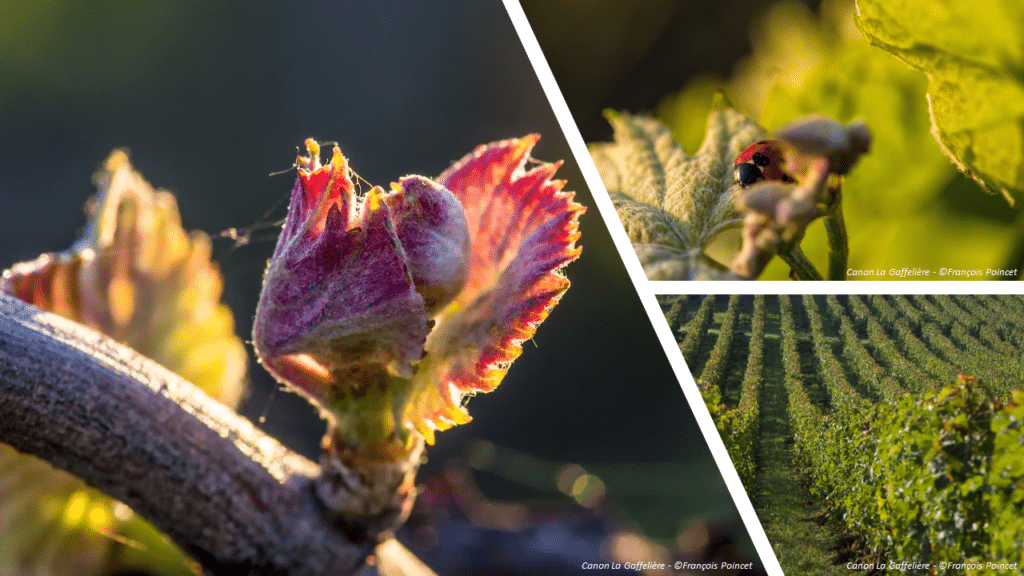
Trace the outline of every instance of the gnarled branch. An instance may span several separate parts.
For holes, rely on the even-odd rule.
[[[90,329],[0,294],[0,441],[45,460],[132,507],[215,575],[256,574],[322,575],[351,574],[363,567],[370,545],[354,545],[328,523],[312,493],[310,479],[317,471],[315,464],[288,450],[242,417],[169,370]]]

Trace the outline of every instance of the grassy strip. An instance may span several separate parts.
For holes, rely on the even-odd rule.
[[[728,412],[723,418],[727,427],[727,431],[720,430],[734,464],[747,492],[752,494],[755,488],[756,474],[756,456],[760,451],[759,424],[764,349],[765,299],[764,295],[755,295],[751,320],[751,329],[747,362],[741,386],[740,400],[737,409]]]
[[[720,326],[717,340],[709,358],[701,372],[698,385],[703,390],[708,388],[708,393],[721,397],[721,385],[728,366],[728,362],[739,314],[740,295],[732,295],[729,300],[727,311]]]
[[[801,371],[800,359],[797,347],[797,335],[795,327],[794,311],[788,295],[779,295],[782,341],[782,357],[784,373],[784,385],[788,399],[790,424],[794,438],[794,450],[797,462],[802,466],[811,463],[819,451],[819,443],[822,439],[817,428],[826,417],[814,404],[807,395],[803,382],[804,377]]]
[[[824,506],[814,501],[809,493],[801,485],[800,478],[794,470],[790,446],[792,439],[785,371],[781,364],[782,359],[779,352],[780,339],[777,333],[766,329],[763,374],[764,389],[761,395],[760,418],[760,444],[761,464],[758,476],[758,493],[755,498],[759,518],[786,574],[811,574],[825,576],[850,576],[844,566],[833,566],[830,551],[835,539],[828,531],[813,523],[813,518],[823,515]],[[766,315],[766,326],[772,326],[778,317],[772,314],[770,320]],[[795,341],[791,348],[795,354]]]

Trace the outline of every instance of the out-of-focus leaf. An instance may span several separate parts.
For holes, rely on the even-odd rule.
[[[972,3],[953,0],[858,0],[856,24],[870,42],[928,75],[928,97],[934,134],[944,150],[964,173],[974,178],[992,193],[1001,192],[1012,205],[1011,192],[1024,192],[1024,4],[1018,0],[980,0]]]
[[[688,156],[667,127],[651,117],[609,112],[607,116],[614,129],[615,142],[590,144],[591,154],[616,207],[619,216],[650,280],[679,280],[720,278],[725,270],[705,254],[706,247],[720,231],[740,225],[741,217],[735,206],[735,197],[739,190],[734,181],[733,161],[745,148],[766,135],[760,127],[732,108],[719,95],[707,120],[705,139],[694,156]]]
[[[133,170],[124,152],[114,151],[96,177],[99,192],[91,204],[85,236],[65,253],[45,254],[34,261],[18,264],[3,274],[0,289],[30,303],[96,329],[167,366],[228,405],[236,404],[243,390],[246,361],[244,346],[235,334],[231,311],[221,302],[222,280],[216,265],[210,261],[210,240],[205,234],[184,232],[173,195],[155,190]],[[101,574],[117,568],[138,568],[170,576],[193,574],[196,568],[174,545],[130,510],[69,475],[0,444],[0,457],[3,461],[0,484],[6,487],[0,497],[0,574],[37,573],[79,575]]]
[[[854,269],[901,268],[909,265],[924,268],[982,266],[980,258],[988,258],[987,265],[994,267],[1001,255],[992,250],[961,252],[967,245],[978,246],[970,235],[948,235],[951,218],[936,201],[937,192],[956,174],[931,135],[925,91],[925,77],[869,45],[852,29],[853,9],[850,3],[835,5],[820,20],[792,19],[802,27],[791,30],[794,35],[820,38],[805,43],[821,47],[816,69],[792,71],[794,78],[774,85],[763,104],[762,123],[769,129],[776,128],[796,117],[811,113],[823,113],[844,122],[861,118],[872,128],[872,150],[862,157],[856,170],[846,177],[843,185],[844,213],[849,232],[850,257],[847,265]],[[801,247],[814,262],[824,260],[828,244],[819,227],[812,227]],[[765,277],[785,277],[789,270],[775,265]],[[958,230],[975,233],[978,222],[961,222]],[[899,245],[900,250],[878,250],[886,245]],[[912,238],[931,237],[930,242],[915,242]],[[782,68],[791,69],[791,62],[781,61]]]
[[[203,232],[186,233],[182,228],[175,198],[167,191],[155,191],[131,166],[124,152],[114,151],[96,177],[99,192],[92,202],[85,234],[69,252],[43,255],[31,262],[17,264],[3,274],[0,289],[40,308],[55,312],[101,332],[168,367],[229,406],[237,403],[243,390],[246,356],[242,342],[235,334],[231,311],[219,301],[224,286],[218,268],[210,259],[210,240]]]
[[[824,114],[845,123],[860,118],[870,126],[873,137],[871,149],[843,182],[843,210],[849,234],[849,268],[861,270],[885,270],[915,267],[937,271],[943,267],[959,269],[998,268],[1006,257],[1007,225],[979,215],[973,205],[951,204],[940,196],[948,185],[969,194],[975,183],[959,176],[932,136],[926,93],[928,81],[922,74],[866,42],[854,25],[853,0],[824,0],[819,18],[802,4],[784,1],[770,6],[763,19],[754,24],[752,35],[753,53],[727,82],[702,77],[663,101],[657,112],[682,142],[700,138],[688,117],[706,115],[711,99],[701,103],[697,96],[706,95],[710,86],[722,86],[734,105],[770,131],[797,118],[813,113]],[[822,225],[811,224],[800,246],[813,263],[827,260],[827,241]],[[789,267],[778,258],[767,267],[761,279],[783,280],[789,277]],[[867,276],[872,280],[896,277]]]

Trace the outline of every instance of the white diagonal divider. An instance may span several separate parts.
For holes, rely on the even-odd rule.
[[[510,17],[589,189],[659,339],[747,530],[765,568],[770,575],[783,576],[783,572],[712,419],[657,302],[652,287],[663,284],[686,285],[670,287],[686,293],[722,293],[723,287],[744,294],[755,282],[695,282],[679,283],[649,282],[623,228],[582,137],[518,0],[503,0]]]

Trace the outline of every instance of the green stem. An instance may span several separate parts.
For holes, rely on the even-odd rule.
[[[798,244],[796,244],[787,252],[781,252],[778,254],[792,269],[798,279],[803,280],[822,280],[823,278],[821,274],[810,260],[806,256]]]
[[[841,199],[837,190],[836,197],[836,205],[823,219],[828,241],[829,272],[828,276],[830,280],[846,280],[849,250],[847,234],[842,209]]]

